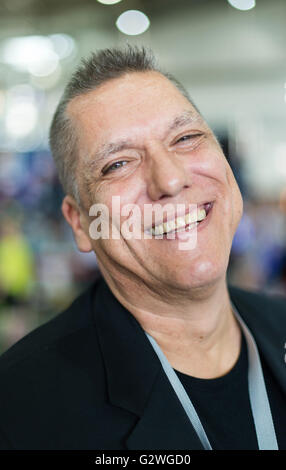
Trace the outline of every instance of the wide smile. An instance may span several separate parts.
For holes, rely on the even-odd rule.
[[[190,231],[197,227],[204,226],[206,221],[208,220],[213,207],[214,203],[213,201],[199,205],[195,211],[189,212],[183,216],[179,216],[169,221],[164,222],[153,226],[150,231],[154,238],[167,239],[172,239],[176,238],[175,234],[182,232]]]

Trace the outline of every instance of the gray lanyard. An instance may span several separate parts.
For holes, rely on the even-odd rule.
[[[278,446],[274,427],[269,403],[266,389],[259,355],[253,336],[233,305],[231,305],[244,334],[247,343],[248,357],[248,385],[250,402],[257,436],[258,446],[260,450],[278,450]],[[152,336],[145,332],[155,351],[170,382],[188,417],[200,440],[205,450],[213,450],[204,429],[193,405],[177,375],[159,346]]]

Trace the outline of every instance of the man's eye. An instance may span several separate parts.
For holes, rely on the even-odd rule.
[[[102,174],[104,175],[111,171],[114,171],[120,168],[126,164],[128,162],[124,161],[117,161],[106,167],[102,169]]]
[[[198,133],[196,134],[190,134],[183,136],[176,141],[176,143],[178,143],[188,141],[199,137],[203,134]]]

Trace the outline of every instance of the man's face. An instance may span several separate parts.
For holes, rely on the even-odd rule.
[[[70,103],[68,111],[76,126],[79,139],[79,160],[77,176],[81,198],[87,210],[95,203],[105,204],[109,210],[111,224],[123,224],[130,215],[122,216],[120,222],[112,220],[112,196],[120,196],[120,205],[136,204],[142,215],[142,237],[127,239],[120,235],[120,240],[108,239],[90,240],[103,272],[119,279],[129,278],[162,288],[188,289],[207,286],[225,277],[232,240],[242,213],[242,200],[236,181],[223,153],[212,132],[195,109],[170,81],[157,72],[129,73],[121,78],[109,81],[94,91],[76,98]],[[188,251],[180,249],[180,231],[175,238],[144,239],[143,214],[145,204],[175,205],[183,203],[186,207],[183,217],[192,203],[208,209],[207,217],[197,226],[197,245]],[[91,220],[87,214],[84,219],[86,234]]]

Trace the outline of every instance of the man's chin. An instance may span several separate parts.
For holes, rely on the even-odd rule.
[[[186,270],[181,269],[177,271],[173,271],[168,278],[164,280],[169,284],[170,288],[178,294],[180,292],[184,295],[189,295],[197,297],[206,296],[210,293],[219,285],[225,281],[226,277],[226,271],[224,268],[216,269],[212,266],[207,265],[204,270],[203,268],[200,272],[194,272],[192,269]]]

